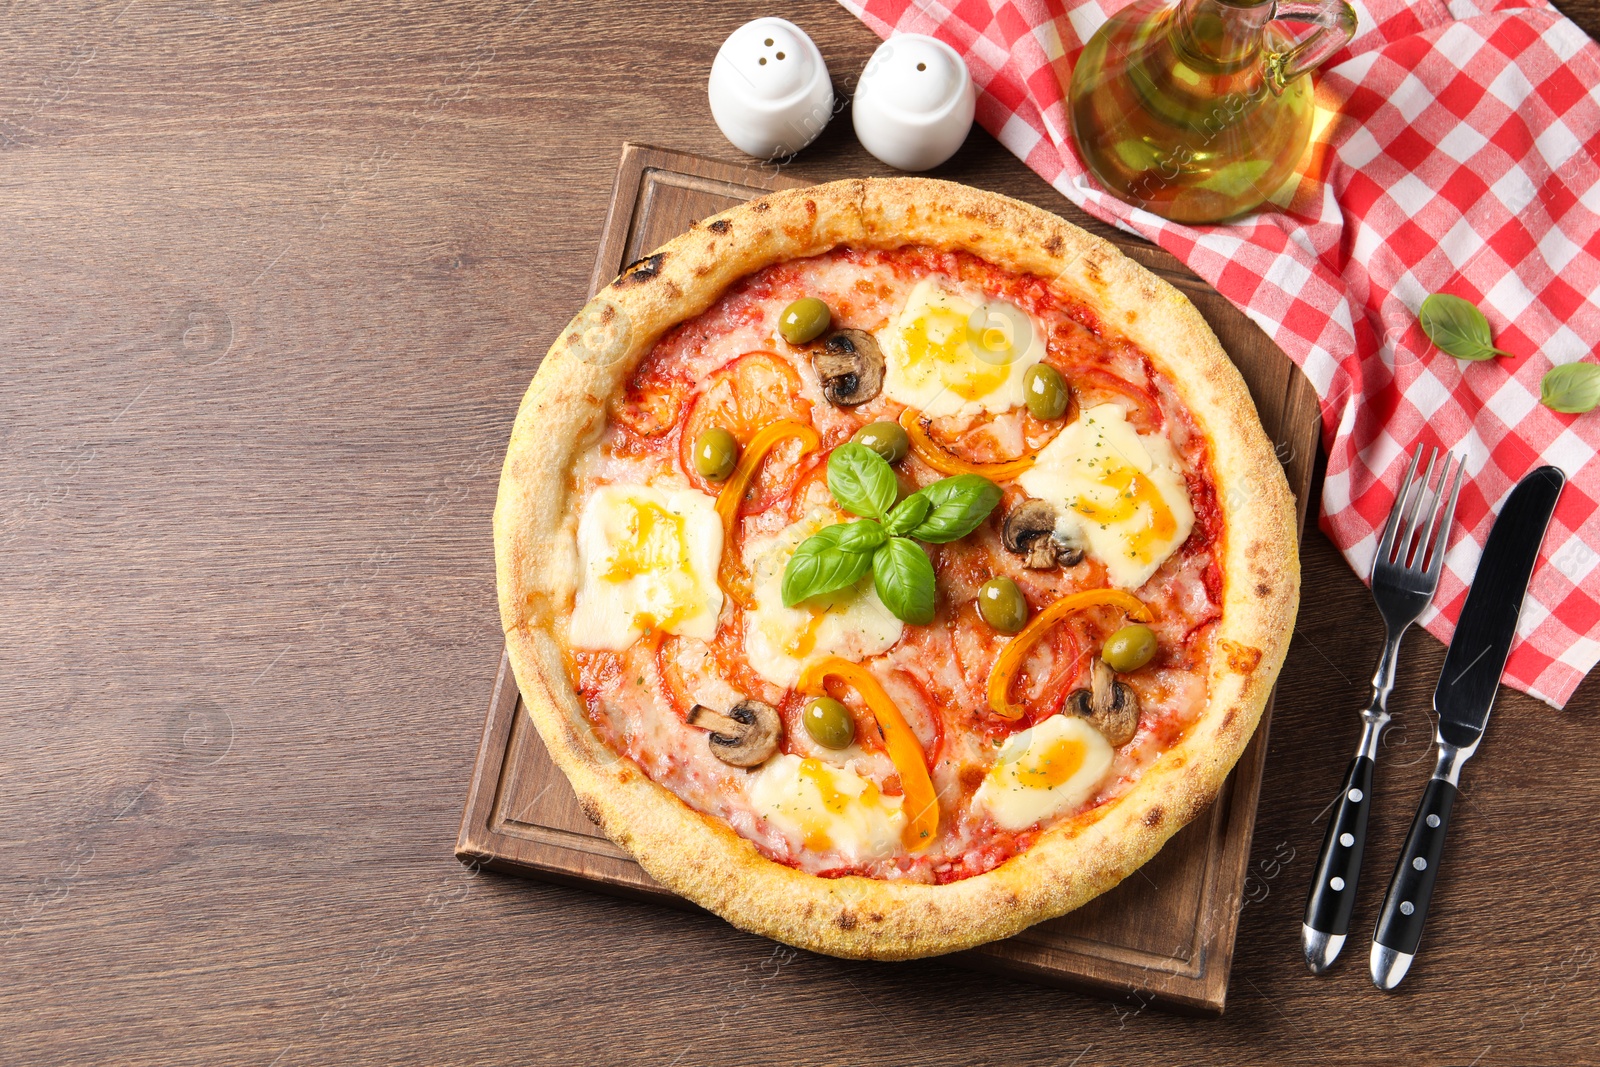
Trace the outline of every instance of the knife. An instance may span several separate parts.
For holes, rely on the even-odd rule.
[[[1481,740],[1515,634],[1521,607],[1546,531],[1566,478],[1557,467],[1543,466],[1526,475],[1511,492],[1492,527],[1446,657],[1435,692],[1437,762],[1405,842],[1376,925],[1370,958],[1371,978],[1380,989],[1394,990],[1405,977],[1419,946],[1463,764],[1473,756]]]

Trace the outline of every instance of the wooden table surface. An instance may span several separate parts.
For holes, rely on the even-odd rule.
[[[1348,758],[1382,630],[1366,591],[1319,532],[1307,534],[1303,608],[1278,699],[1227,1015],[1207,1022],[977,974],[935,960],[887,967],[795,953],[700,916],[465,869],[450,855],[499,648],[489,521],[501,450],[522,392],[553,336],[583,299],[621,142],[630,139],[737,159],[708,116],[702,85],[718,41],[737,24],[781,4],[513,3],[116,3],[10,3],[0,30],[0,605],[0,847],[0,1056],[7,1064],[878,1063],[1372,1062],[1573,1063],[1594,1057],[1600,1021],[1600,854],[1589,843],[1600,783],[1576,738],[1590,735],[1600,693],[1587,683],[1564,713],[1507,692],[1467,781],[1423,954],[1399,995],[1378,994],[1366,979],[1364,937],[1429,765],[1427,701],[1443,652],[1429,636],[1412,637],[1402,666],[1351,951],[1332,976],[1313,980],[1299,961],[1298,924],[1327,801]],[[940,173],[1082,217],[980,131]],[[786,12],[816,37],[840,85],[851,86],[877,40],[838,5],[817,0]],[[840,120],[793,167],[808,180],[882,172]],[[1600,7],[1588,0],[1568,10],[1593,33]]]

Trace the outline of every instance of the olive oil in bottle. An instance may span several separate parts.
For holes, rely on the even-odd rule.
[[[1344,46],[1355,32],[1356,17],[1346,0],[1177,0],[1139,0],[1107,21],[1089,42],[1073,70],[1068,96],[1072,134],[1085,164],[1101,185],[1121,199],[1175,221],[1193,223],[1221,221],[1261,206],[1294,172],[1308,144],[1313,121],[1310,71]],[[1282,22],[1314,23],[1317,29],[1297,42]]]

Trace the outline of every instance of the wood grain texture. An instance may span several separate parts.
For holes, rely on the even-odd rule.
[[[1214,1015],[1224,1009],[1271,711],[1270,702],[1256,736],[1214,804],[1185,828],[1136,876],[1071,914],[953,958],[957,962],[1054,985],[1117,995],[1138,994],[1167,1009]],[[681,906],[683,902],[654,881],[585,816],[567,780],[550,758],[508,679],[508,659],[501,659],[455,851],[464,862]],[[591,282],[591,294],[610,282],[622,269],[698,221],[773,188],[797,183],[790,174],[630,143],[624,147]],[[1313,472],[1318,417],[1317,399],[1308,381],[1244,314],[1184,269],[1175,258],[1132,237],[1117,236],[1116,244],[1191,290],[1256,397],[1259,415],[1283,462],[1290,485],[1303,505]]]
[[[489,525],[500,451],[534,364],[586,291],[620,144],[628,138],[740,161],[706,113],[702,84],[718,41],[740,22],[775,9],[755,3],[236,3],[10,3],[0,29],[0,379],[0,694],[0,848],[0,1049],[7,1064],[888,1063],[1371,1062],[1581,1063],[1595,1060],[1600,854],[1585,844],[1600,785],[1579,745],[1600,704],[1587,682],[1564,713],[1504,692],[1482,753],[1468,769],[1422,955],[1398,996],[1373,990],[1355,952],[1326,979],[1309,978],[1298,959],[1298,921],[1327,802],[1348,757],[1382,629],[1366,591],[1320,534],[1307,535],[1304,604],[1274,715],[1227,1014],[1205,1022],[927,963],[881,966],[787,953],[710,917],[465,870],[451,854],[499,643]],[[1419,633],[1403,656],[1355,927],[1368,928],[1428,768],[1426,705],[1444,650]],[[978,131],[940,173],[1080,217],[992,140]],[[846,91],[878,42],[837,4],[816,0],[782,9],[815,37]],[[792,168],[804,180],[883,172],[837,120]],[[1562,5],[1593,33],[1600,6]]]

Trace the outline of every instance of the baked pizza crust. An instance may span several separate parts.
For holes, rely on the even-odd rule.
[[[1298,602],[1299,570],[1293,498],[1244,383],[1200,313],[1181,293],[1102,240],[1038,208],[953,183],[915,178],[850,180],[771,194],[708,219],[631,267],[586,305],[547,353],[517,415],[505,462],[494,519],[500,609],[513,667],[532,720],[590,817],[660,883],[744,929],[810,950],[852,958],[904,959],[954,951],[1004,937],[1080,906],[1130,875],[1213,800],[1253,734],[1286,653]],[[1223,594],[1205,711],[1179,744],[1163,753],[1125,795],[1046,830],[1031,847],[988,872],[944,885],[906,884],[861,877],[821,878],[769,860],[720,820],[702,815],[603,744],[589,723],[564,665],[560,641],[576,588],[570,468],[605,427],[605,404],[667,329],[706,310],[733,282],[772,263],[819,254],[841,244],[882,250],[913,244],[966,251],[1009,270],[1054,278],[1056,288],[1100,311],[1103,328],[1120,332],[1140,347],[1173,383],[1208,442],[1223,525]]]

